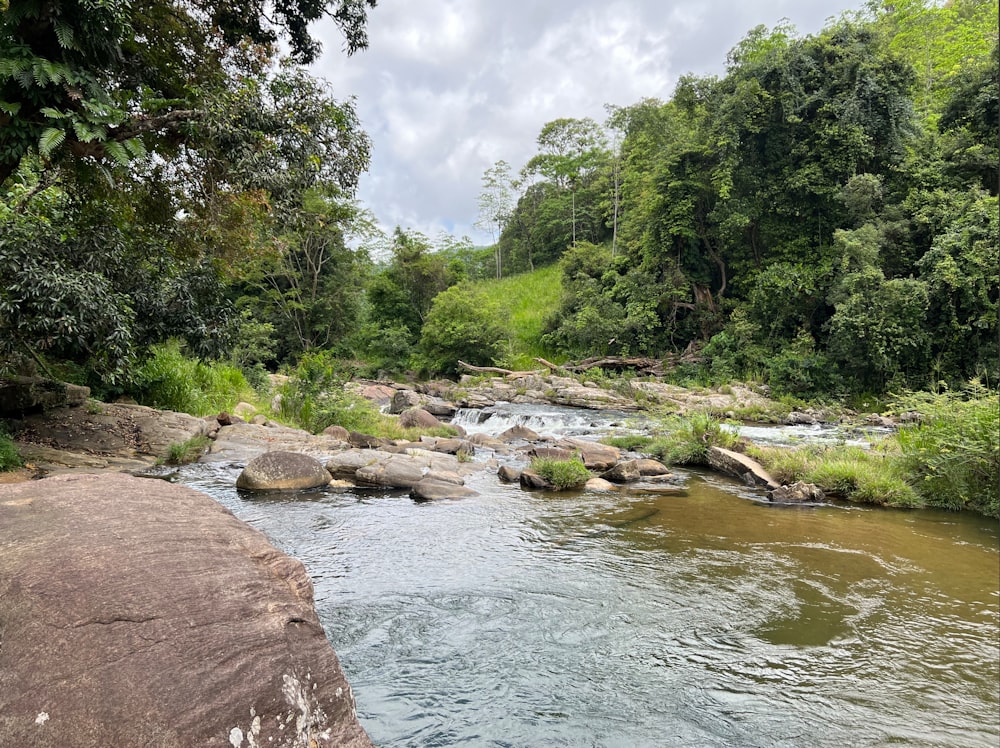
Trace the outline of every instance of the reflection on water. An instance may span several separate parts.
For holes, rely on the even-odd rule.
[[[1000,743],[998,624],[998,534],[995,522],[967,515],[836,507],[776,508],[755,500],[752,492],[711,476],[693,475],[687,496],[525,493],[481,475],[478,498],[420,505],[397,493],[332,491],[277,501],[240,499],[230,487],[235,476],[195,465],[181,478],[209,493],[305,563],[314,579],[319,613],[354,689],[360,718],[379,746],[867,746],[886,745],[992,747]]]

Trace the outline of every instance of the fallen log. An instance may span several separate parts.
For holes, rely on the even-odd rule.
[[[472,365],[460,360],[456,361],[461,368],[480,373],[494,373],[503,375],[509,378],[515,378],[536,375],[540,372],[536,371],[516,371],[499,367],[485,366],[478,366]]]
[[[645,357],[633,357],[607,356],[586,359],[573,365],[564,367],[569,371],[580,372],[591,370],[595,368],[621,370],[626,369],[633,369],[657,376],[664,374],[664,364],[662,360]]]

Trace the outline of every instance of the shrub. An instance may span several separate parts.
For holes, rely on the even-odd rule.
[[[666,435],[653,440],[649,447],[651,453],[668,464],[707,464],[708,449],[712,446],[731,448],[736,445],[738,438],[737,433],[723,428],[723,422],[706,412],[696,412],[686,417],[671,417],[664,424]]]
[[[196,415],[206,415],[230,409],[242,399],[253,399],[254,393],[242,372],[235,367],[219,363],[207,363],[185,356],[177,341],[151,348],[151,357],[136,371],[131,392],[140,404]]]
[[[998,497],[998,482],[1000,478],[1000,406],[996,392],[991,392],[974,381],[962,392],[912,393],[899,397],[895,405],[898,411],[917,411],[921,416],[919,423],[902,427],[896,436],[903,465],[911,476],[917,491],[929,505],[951,509],[969,508],[991,516],[1000,516],[1000,501]]]
[[[550,483],[560,490],[573,488],[583,485],[591,476],[590,472],[579,459],[562,460],[549,458],[534,458],[531,462],[532,469]]]
[[[461,283],[442,292],[436,296],[422,328],[420,346],[427,367],[434,372],[453,373],[457,371],[457,361],[462,360],[475,365],[490,365],[500,354],[508,334],[500,319],[500,310],[490,303],[486,295],[476,290],[468,283]]]

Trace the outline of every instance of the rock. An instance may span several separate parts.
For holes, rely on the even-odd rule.
[[[497,451],[508,451],[507,444],[494,437],[481,433],[476,433],[468,436],[468,441],[474,445]]]
[[[578,452],[587,469],[601,471],[610,469],[619,461],[621,453],[619,449],[611,446],[585,440],[572,438],[563,440],[556,446]]]
[[[282,394],[278,393],[279,394],[275,394],[271,401],[270,406],[271,412],[276,413],[280,413],[282,408],[284,398]]]
[[[599,477],[595,477],[588,480],[584,485],[584,490],[597,491],[612,491],[617,490],[617,486],[608,480]]]
[[[464,478],[456,472],[439,469],[431,469],[424,476],[424,480],[433,480],[441,482],[448,482],[457,485],[464,485]]]
[[[668,476],[671,475],[670,469],[662,463],[656,460],[648,458],[643,458],[636,460],[641,476],[646,477]]]
[[[409,455],[398,455],[390,454],[388,458],[358,469],[355,473],[355,478],[360,484],[393,488],[410,488],[423,479],[424,475],[425,461]]]
[[[352,431],[349,435],[349,444],[355,448],[378,449],[391,445],[391,442],[387,439]]]
[[[429,397],[422,406],[424,410],[439,418],[450,419],[456,414],[457,408],[452,404],[438,397]]]
[[[522,470],[519,476],[520,487],[527,489],[542,489],[551,490],[555,487],[536,472],[529,468]]]
[[[450,439],[433,439],[431,442],[431,447],[433,451],[446,454],[470,456],[475,454],[475,447],[469,441],[462,439],[452,438]]]
[[[519,481],[522,471],[521,469],[510,465],[501,465],[498,469],[498,476],[501,481],[511,483]]]
[[[571,459],[575,457],[576,451],[555,447],[542,447],[536,446],[527,451],[528,456],[548,459],[563,460]]]
[[[641,474],[637,460],[627,460],[618,463],[610,469],[604,472],[600,477],[608,481],[615,483],[625,483],[636,482],[641,478]]]
[[[743,480],[747,485],[765,487],[773,490],[780,486],[759,463],[745,455],[718,447],[713,446],[708,449],[708,461],[710,466],[719,471]]]
[[[428,476],[411,487],[410,496],[414,501],[421,501],[451,499],[455,499],[478,495],[476,491],[448,481],[434,479]]]
[[[201,458],[201,462],[226,462],[240,465],[244,465],[257,456],[272,451],[286,451],[307,454],[322,460],[344,449],[347,445],[342,441],[333,437],[324,435],[314,435],[304,430],[291,428],[272,423],[266,427],[252,424],[242,423],[220,428],[216,439],[212,446],[208,455]]]
[[[37,377],[27,377],[13,376],[0,379],[0,417],[21,416],[28,413],[36,413],[57,408],[74,407],[82,406],[90,395],[90,388]]]
[[[257,413],[257,408],[249,403],[240,401],[233,409],[233,414],[245,420],[249,419]]]
[[[379,384],[369,384],[363,386],[359,391],[360,396],[379,405],[389,405],[397,390],[387,385]]]
[[[825,493],[818,486],[800,481],[788,486],[780,486],[770,492],[770,501],[777,503],[806,503],[821,502],[826,499]]]
[[[391,402],[389,412],[393,414],[400,414],[407,410],[421,405],[422,399],[419,394],[411,390],[403,389],[395,392]]]
[[[413,428],[428,429],[440,427],[442,424],[434,415],[421,408],[410,408],[401,413],[399,417],[399,424],[404,428]]]
[[[498,440],[505,442],[509,442],[521,440],[531,442],[539,441],[540,435],[527,427],[519,424],[508,429],[497,436]]]
[[[29,415],[16,423],[13,435],[22,457],[50,475],[82,469],[106,471],[142,470],[169,456],[170,446],[208,435],[209,425],[204,419],[184,414],[125,404],[95,403],[93,408],[60,408],[40,414]]]
[[[353,479],[358,469],[377,463],[380,458],[380,453],[376,451],[367,449],[352,449],[333,455],[325,464],[327,471],[335,478],[348,478]]]
[[[237,478],[236,487],[243,490],[260,491],[305,490],[327,485],[331,476],[322,463],[313,457],[300,453],[279,451],[265,453],[251,460]]]
[[[336,425],[332,425],[325,428],[321,433],[326,436],[329,436],[340,441],[348,442],[350,438],[350,432],[342,426]]]
[[[156,745],[162,748],[258,746],[344,746],[368,748],[372,745],[355,718],[353,697],[314,609],[312,585],[301,563],[276,550],[261,533],[241,522],[204,494],[168,482],[117,475],[76,475],[0,487],[0,521],[5,549],[0,554],[0,619],[3,623],[3,646],[0,650],[0,745],[42,748]]]
[[[805,412],[791,411],[785,418],[783,422],[787,425],[814,425],[817,423],[817,419],[811,414]]]
[[[250,423],[257,425],[264,426],[269,425],[269,419],[265,415],[261,414],[255,414],[250,419]]]

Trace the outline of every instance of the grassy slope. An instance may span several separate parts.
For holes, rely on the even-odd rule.
[[[502,364],[518,369],[530,369],[538,366],[531,361],[535,357],[544,357],[553,361],[554,352],[543,347],[540,341],[545,320],[558,309],[561,293],[561,278],[558,264],[538,270],[497,280],[482,281],[476,284],[477,288],[487,294],[491,300],[508,314],[511,332],[510,350]]]

